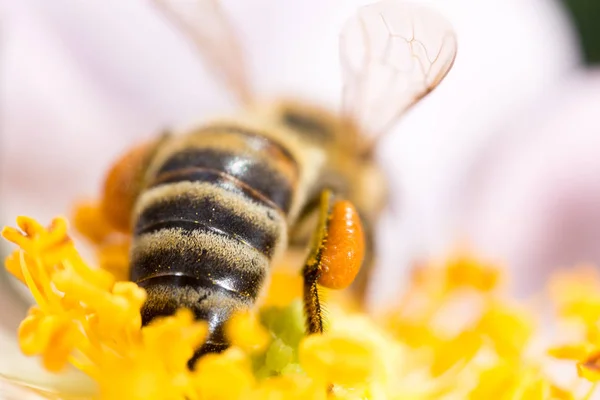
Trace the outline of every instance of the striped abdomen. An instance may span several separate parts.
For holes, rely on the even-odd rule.
[[[185,136],[171,139],[158,151],[148,173],[148,185],[136,203],[134,241],[131,260],[131,279],[147,290],[148,299],[142,311],[143,322],[147,323],[156,316],[173,314],[177,308],[186,307],[192,309],[197,317],[209,322],[209,338],[202,352],[223,350],[226,346],[222,330],[223,324],[234,311],[247,308],[253,305],[266,281],[271,258],[287,244],[286,217],[292,202],[298,174],[296,162],[287,150],[278,143],[256,134],[233,128],[216,127]]]

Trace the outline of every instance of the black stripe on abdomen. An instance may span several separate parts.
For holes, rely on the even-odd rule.
[[[156,248],[150,247],[134,249],[132,256],[131,280],[144,285],[144,281],[149,281],[161,277],[176,276],[193,280],[194,286],[198,285],[205,288],[227,292],[231,296],[255,300],[266,277],[268,260],[260,257],[237,257],[232,254],[225,254],[214,251],[219,239],[211,232],[202,232],[194,231],[193,236],[187,241],[188,245],[177,248],[161,247]],[[230,240],[224,236],[221,240]]]
[[[156,175],[157,180],[161,180],[161,175],[189,168],[205,168],[220,171],[242,182],[268,199],[285,212],[289,211],[296,183],[285,176],[270,163],[251,154],[238,153],[212,148],[193,148],[177,152],[164,162]],[[189,176],[180,176],[180,180],[194,179],[193,174]]]
[[[269,199],[259,192],[233,176],[221,171],[209,168],[199,167],[189,167],[161,173],[152,183],[149,188],[157,187],[163,185],[185,181],[194,182],[206,182],[220,188],[239,195],[259,204],[272,208],[278,206]]]
[[[173,315],[178,309],[185,308],[191,310],[196,319],[207,321],[208,327],[208,335],[204,344],[196,353],[195,357],[190,360],[190,369],[196,357],[208,352],[220,352],[228,347],[227,340],[224,329],[226,322],[234,312],[246,310],[251,307],[253,300],[234,295],[206,279],[196,279],[192,277],[171,274],[171,275],[154,276],[148,279],[139,282],[139,286],[146,290],[148,297],[141,310],[142,324],[145,326],[157,317]]]
[[[273,254],[280,233],[273,229],[269,229],[258,221],[256,216],[250,215],[225,204],[222,197],[211,195],[200,197],[190,195],[167,198],[149,205],[143,209],[138,217],[134,230],[134,236],[140,236],[171,228],[179,228],[184,233],[189,235],[197,231],[201,232],[210,231],[231,238],[247,245],[259,251],[266,256],[270,258]],[[277,217],[275,210],[266,208],[266,218],[273,220]]]

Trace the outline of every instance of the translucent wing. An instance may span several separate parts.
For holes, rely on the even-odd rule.
[[[227,17],[218,0],[150,0],[156,5],[158,10],[163,14],[193,43],[197,50],[205,59],[208,66],[213,74],[221,79],[242,103],[247,103],[252,99],[252,95],[241,47],[236,36],[231,22]]]
[[[348,20],[342,31],[340,39],[340,57],[344,82],[342,103],[344,115],[353,120],[361,132],[365,133],[362,144],[365,151],[369,151],[380,136],[389,130],[401,115],[431,91],[441,82],[453,65],[457,50],[456,38],[452,27],[445,19],[435,12],[422,6],[397,0],[384,0],[377,3],[360,8],[355,16]]]

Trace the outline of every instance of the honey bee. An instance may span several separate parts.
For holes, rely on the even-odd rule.
[[[338,113],[295,100],[259,102],[251,90],[241,50],[232,27],[217,0],[196,0],[192,2],[156,0],[157,9],[190,41],[222,83],[230,89],[244,107],[239,114],[178,134],[165,134],[128,152],[112,167],[104,184],[102,208],[108,220],[118,229],[133,234],[129,278],[147,291],[148,297],[141,314],[145,325],[157,316],[173,314],[180,306],[192,309],[197,318],[208,321],[209,337],[196,356],[228,348],[223,328],[232,313],[254,306],[268,280],[270,268],[287,250],[299,249],[308,254],[302,270],[307,333],[318,333],[324,331],[318,285],[341,290],[351,284],[363,264],[357,283],[359,292],[363,291],[373,259],[373,228],[387,200],[385,180],[372,152],[378,141],[405,112],[434,89],[452,68],[457,48],[455,35],[448,22],[432,10],[397,0],[385,0],[361,8],[344,25],[340,38],[340,56],[343,74],[342,111]]]

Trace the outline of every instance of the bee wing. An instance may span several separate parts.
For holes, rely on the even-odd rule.
[[[151,0],[158,10],[182,33],[189,39],[206,62],[208,67],[215,76],[222,80],[225,85],[233,92],[242,103],[247,103],[253,99],[250,83],[247,74],[242,48],[235,33],[231,22],[222,8],[218,0]]]
[[[342,95],[343,114],[355,123],[359,131],[364,133],[364,137],[358,138],[365,152],[370,151],[377,140],[392,127],[395,122],[412,106],[429,93],[442,81],[453,65],[457,50],[456,37],[450,24],[436,12],[422,6],[397,0],[385,0],[360,8],[355,16],[348,20],[342,30],[340,40],[340,58],[344,83]]]

